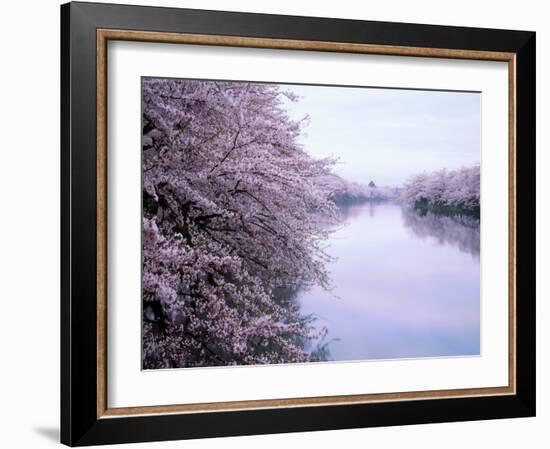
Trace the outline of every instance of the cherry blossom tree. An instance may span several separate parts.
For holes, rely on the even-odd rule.
[[[424,208],[438,210],[450,210],[479,213],[480,203],[480,168],[478,164],[472,167],[463,167],[455,171],[440,170],[429,174],[421,173],[410,178],[404,186],[402,196],[403,203],[407,206],[413,208]]]
[[[321,180],[329,174],[334,161],[330,159],[313,160],[296,141],[306,121],[292,121],[285,111],[284,101],[297,101],[292,94],[270,84],[187,80],[147,79],[142,84],[143,168],[143,368],[298,362],[318,360],[320,352],[308,350],[309,343],[319,336],[313,324],[314,317],[301,315],[294,292],[315,284],[330,288],[326,264],[331,260],[323,250],[323,243],[338,220],[338,210],[329,198],[330,190]]]

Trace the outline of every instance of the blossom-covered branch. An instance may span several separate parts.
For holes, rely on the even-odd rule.
[[[296,142],[304,123],[289,118],[283,106],[283,99],[296,99],[276,85],[188,80],[143,79],[143,367],[151,368],[290,362],[315,360],[315,354],[306,350],[307,342],[317,337],[312,317],[302,316],[290,292],[316,283],[328,289],[330,284],[325,265],[330,260],[321,246],[339,216],[334,203],[328,199],[330,192],[319,179],[327,175],[334,161],[329,159],[313,160]]]

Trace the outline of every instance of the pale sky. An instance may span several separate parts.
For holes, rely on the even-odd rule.
[[[443,168],[452,169],[480,163],[480,121],[481,95],[477,93],[340,87],[288,85],[281,88],[294,92],[302,98],[296,103],[287,103],[290,116],[297,119],[309,114],[310,121],[301,140],[307,152],[314,157],[337,156],[340,161],[334,171],[349,180],[364,183],[372,180],[379,185],[400,186],[410,176],[423,171],[431,171]]]

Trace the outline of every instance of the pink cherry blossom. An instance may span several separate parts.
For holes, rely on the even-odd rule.
[[[330,289],[327,265],[330,259],[323,249],[323,243],[339,220],[337,208],[329,197],[333,191],[323,180],[331,173],[332,159],[313,160],[296,141],[306,121],[291,121],[283,106],[283,100],[297,101],[277,85],[249,83],[188,80],[143,79],[143,120],[143,365],[145,369],[176,367],[318,361],[317,351],[308,349],[319,336],[312,316],[303,316],[295,299],[296,291],[316,284]]]

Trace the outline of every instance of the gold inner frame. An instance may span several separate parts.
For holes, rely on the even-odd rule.
[[[97,226],[97,418],[108,418],[136,415],[147,415],[177,413],[191,413],[278,408],[337,405],[412,400],[508,395],[516,394],[516,174],[516,140],[515,136],[516,122],[516,53],[399,46],[260,38],[230,36],[170,33],[108,29],[97,29]],[[499,61],[508,62],[509,84],[509,143],[508,147],[509,189],[509,236],[508,240],[509,254],[509,325],[508,386],[495,387],[349,395],[205,403],[108,408],[107,395],[107,222],[107,44],[109,40],[131,41],[278,49],[404,56]]]

